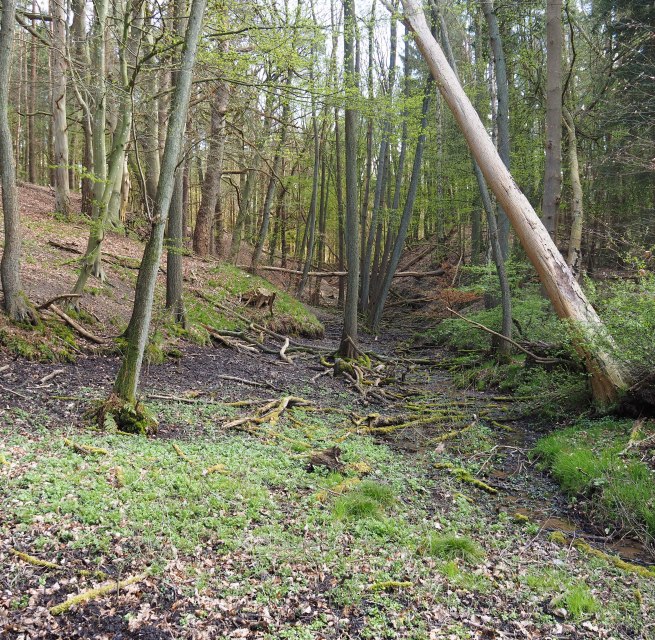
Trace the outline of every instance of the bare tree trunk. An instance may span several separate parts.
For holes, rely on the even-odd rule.
[[[183,257],[182,253],[184,248],[183,240],[184,236],[183,231],[183,168],[179,166],[174,176],[174,188],[169,209],[169,216],[166,241],[167,255],[166,292],[166,308],[171,311],[174,322],[186,327],[186,315],[183,298]]]
[[[362,265],[360,300],[360,307],[363,311],[368,306],[371,275],[371,260],[374,244],[375,236],[378,229],[378,217],[383,194],[386,184],[386,179],[389,174],[387,170],[387,160],[389,156],[389,141],[391,133],[391,122],[388,117],[383,124],[383,131],[378,154],[378,162],[376,184],[371,220],[365,244],[361,247],[364,254]],[[395,82],[397,47],[397,20],[391,15],[390,30],[390,45],[387,93],[391,104]]]
[[[542,221],[552,239],[557,243],[557,229],[561,191],[561,149],[562,127],[562,65],[563,45],[562,22],[562,0],[547,0],[546,19],[547,63],[546,94],[546,150]]]
[[[197,215],[193,238],[193,246],[194,252],[203,257],[208,255],[210,251],[210,239],[213,229],[213,222],[220,189],[225,141],[226,116],[229,98],[228,84],[219,79],[211,108],[210,139],[207,160],[207,166],[201,188],[201,203]]]
[[[579,280],[582,264],[582,253],[581,248],[583,224],[583,194],[579,170],[577,147],[577,140],[575,128],[575,123],[571,114],[567,108],[563,107],[564,122],[567,128],[569,143],[569,169],[572,188],[572,218],[567,260],[569,266],[575,278]]]
[[[494,66],[497,94],[497,107],[496,120],[498,135],[497,141],[499,154],[506,167],[510,170],[510,141],[509,118],[509,87],[507,75],[507,70],[504,52],[498,21],[493,4],[493,0],[482,0],[482,7],[489,30],[490,42],[494,60]],[[503,209],[499,206],[498,219],[498,238],[503,260],[507,260],[509,253],[509,220]]]
[[[35,119],[37,87],[37,61],[38,53],[36,36],[32,35],[30,50],[30,78],[28,96],[28,115],[27,119],[28,147],[28,180],[31,184],[37,182],[36,136],[36,121]],[[36,14],[37,8],[36,0],[32,0],[32,12]],[[31,25],[33,30],[35,30],[35,20],[32,18]]]
[[[384,307],[396,269],[399,263],[412,216],[414,203],[417,193],[420,176],[422,160],[426,137],[427,117],[433,85],[432,79],[430,76],[425,87],[422,109],[421,132],[417,142],[409,188],[398,232],[395,239],[389,262],[384,273],[378,295],[375,300],[371,315],[371,327],[377,329],[381,320]]]
[[[129,9],[125,7],[119,22],[122,27],[119,49],[119,72],[122,89],[118,113],[118,121],[114,132],[108,164],[105,157],[105,81],[104,74],[106,65],[105,56],[105,27],[108,7],[107,0],[99,0],[96,4],[96,15],[94,27],[94,72],[96,76],[94,121],[93,125],[95,177],[97,181],[95,185],[92,223],[87,248],[81,262],[81,269],[73,291],[76,295],[83,293],[88,277],[93,275],[103,280],[104,276],[101,261],[101,250],[110,211],[110,201],[116,185],[123,178],[125,150],[131,130],[132,114],[132,106],[128,72],[128,40],[130,36],[130,26],[127,17]]]
[[[20,216],[17,201],[15,168],[11,132],[8,115],[9,87],[15,16],[15,0],[2,0],[2,10],[0,32],[0,179],[2,187],[2,201],[4,221],[4,247],[0,268],[0,272],[4,297],[4,308],[13,321],[26,322],[36,322],[36,315],[22,290],[20,271],[21,241]]]
[[[338,266],[340,271],[345,271],[345,246],[344,223],[343,181],[342,160],[341,129],[339,119],[339,108],[335,106],[335,185],[337,204],[338,234]],[[344,305],[345,292],[344,281],[344,277],[339,277],[338,298],[337,303],[340,308]]]
[[[297,288],[296,295],[301,297],[308,280],[308,274],[311,268],[314,252],[319,181],[321,144],[315,100],[312,93],[312,126],[314,142],[314,160],[312,182],[312,190],[310,204],[309,215],[307,223],[308,234],[307,241],[307,251],[302,275]],[[313,72],[309,74],[313,80]]]
[[[64,0],[51,0],[50,9],[52,20],[52,44],[51,55],[52,77],[52,103],[53,156],[55,184],[55,210],[64,216],[68,216],[70,212],[70,193],[68,167],[69,163],[68,150],[68,137],[66,92],[66,16]]]
[[[359,269],[359,222],[357,193],[358,189],[357,154],[357,111],[353,107],[352,101],[347,98],[345,112],[345,154],[346,204],[345,237],[348,269],[346,298],[344,309],[344,320],[340,345],[338,351],[341,357],[353,357],[357,356],[358,328],[357,308],[358,304]],[[355,48],[356,16],[355,0],[343,0],[344,12],[344,64],[345,86],[348,95],[355,95],[358,83],[355,73]]]
[[[590,375],[595,400],[602,406],[615,402],[626,384],[621,366],[593,342],[604,332],[604,327],[542,223],[506,168],[484,126],[449,65],[441,49],[431,34],[418,0],[402,0],[408,27],[413,31],[418,45],[476,160],[498,200],[503,206],[525,251],[535,268],[557,313],[561,318],[576,323],[583,334],[578,340],[577,347],[584,358]]]
[[[164,233],[174,188],[174,178],[182,147],[192,80],[193,68],[206,0],[192,0],[186,31],[180,71],[173,95],[166,139],[150,237],[145,248],[137,280],[134,306],[127,332],[128,344],[114,386],[114,393],[131,406],[135,404],[142,362],[147,341],[152,311],[155,287],[163,248]]]

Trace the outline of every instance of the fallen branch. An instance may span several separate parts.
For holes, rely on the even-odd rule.
[[[194,461],[186,455],[178,445],[174,443],[172,446],[178,456],[187,462],[191,465],[193,465]]]
[[[67,438],[63,439],[65,445],[73,449],[77,452],[81,454],[89,454],[104,455],[108,455],[109,452],[105,449],[88,445],[84,445],[78,444]]]
[[[40,379],[39,384],[43,384],[51,380],[57,376],[63,373],[65,373],[65,369],[56,369],[50,373]]]
[[[449,307],[446,307],[448,311],[464,321],[479,329],[497,337],[511,344],[539,364],[553,364],[560,361],[557,359],[553,359],[543,358],[531,352],[515,341],[481,324],[467,318],[460,314],[456,311]]]
[[[57,570],[61,570],[62,568],[60,565],[47,561],[17,550],[12,548],[9,549],[11,554],[26,562],[31,565],[36,566]]]
[[[53,240],[49,240],[48,243],[51,246],[60,250],[78,254],[82,254],[82,250],[75,245],[61,243],[57,241]]]
[[[4,386],[0,385],[0,389],[11,394],[21,398],[25,400],[29,400],[29,397],[25,395]]]
[[[44,310],[49,308],[53,304],[61,300],[64,300],[76,298],[81,298],[82,296],[81,294],[70,293],[66,294],[61,294],[54,297],[38,306],[36,310]]]
[[[145,579],[146,573],[117,582],[112,582],[106,585],[85,591],[70,598],[64,602],[50,608],[50,613],[54,616],[67,612],[73,606],[87,602],[98,597],[106,595],[120,590],[130,585],[141,581]]]
[[[414,278],[433,277],[444,275],[445,269],[437,269],[437,270],[425,272],[415,271],[399,271],[394,274],[393,278],[416,277]],[[348,275],[348,271],[311,271],[306,274],[310,277],[322,278],[339,277],[344,277]],[[261,265],[257,266],[259,270],[286,273],[294,275],[302,275],[303,271],[299,270],[272,266]],[[246,270],[251,268],[245,265],[237,265],[237,267]]]
[[[97,344],[101,345],[105,344],[104,340],[87,331],[87,330],[65,313],[58,307],[54,304],[50,304],[50,310],[56,315],[86,339]]]
[[[227,375],[217,375],[216,378],[224,380],[232,381],[251,386],[258,387],[268,388],[275,391],[279,392],[281,390],[269,382],[260,382],[246,379],[235,376]]]

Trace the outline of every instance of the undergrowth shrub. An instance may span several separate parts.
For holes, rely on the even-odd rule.
[[[585,285],[606,326],[608,335],[599,345],[620,360],[625,363],[632,374],[639,377],[651,371],[655,357],[655,290],[655,274],[650,273],[641,277],[638,281],[622,280],[599,283],[588,281]]]
[[[639,452],[629,446],[634,421],[606,418],[598,421],[580,420],[572,427],[554,433],[540,440],[533,451],[559,483],[568,495],[585,498],[591,516],[623,531],[637,536],[651,548],[655,542],[655,473],[639,456]],[[637,439],[647,438],[648,434],[640,434]]]

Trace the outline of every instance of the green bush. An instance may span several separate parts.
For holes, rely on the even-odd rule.
[[[608,337],[601,341],[600,346],[625,363],[634,375],[639,376],[651,371],[655,355],[655,291],[655,274],[647,274],[636,282],[628,280],[610,281],[601,285],[588,282],[586,286],[607,328]]]
[[[427,537],[424,543],[425,554],[445,560],[449,561],[460,559],[470,563],[474,563],[484,558],[485,554],[481,547],[474,541],[467,537],[463,537],[454,535],[444,535],[431,533]]]
[[[533,450],[568,495],[586,497],[592,515],[598,519],[639,537],[647,546],[655,542],[655,478],[652,470],[627,448],[633,425],[632,421],[606,418],[598,421],[583,420],[568,429],[556,432],[540,440]]]

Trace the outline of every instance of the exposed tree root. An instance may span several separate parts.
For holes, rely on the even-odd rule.
[[[445,470],[451,475],[461,482],[466,482],[490,494],[497,494],[498,490],[475,477],[469,472],[461,467],[457,467],[451,463],[439,463],[434,465],[436,469]]]
[[[311,406],[310,402],[301,398],[293,396],[284,396],[283,398],[266,401],[253,415],[243,417],[230,422],[223,426],[227,429],[242,427],[247,427],[247,425],[259,425],[267,423],[273,426],[278,422],[280,417],[285,410],[294,406]]]
[[[106,585],[85,591],[70,598],[64,602],[50,608],[50,613],[54,616],[67,612],[71,607],[88,602],[88,601],[120,590],[130,585],[141,581],[145,579],[146,573],[117,582],[112,582]]]

